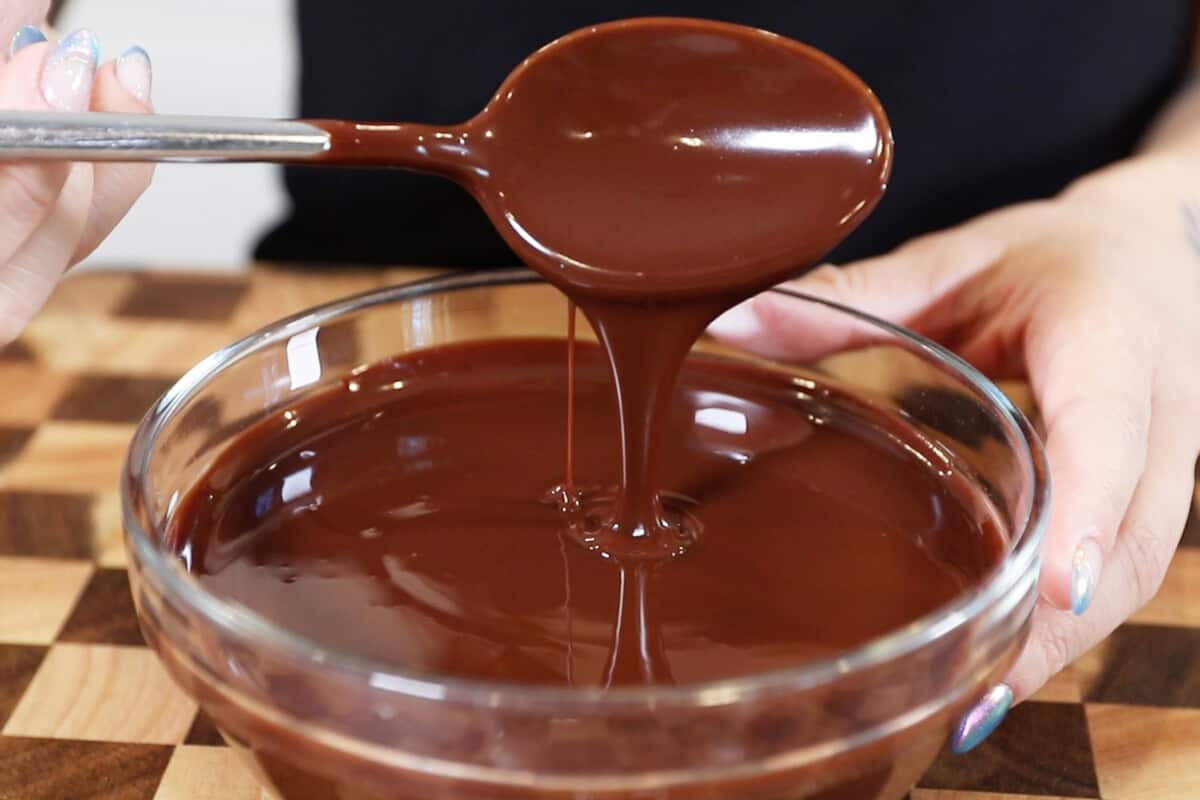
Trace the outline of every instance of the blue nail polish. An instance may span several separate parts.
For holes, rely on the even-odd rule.
[[[59,41],[51,55],[51,58],[73,54],[79,54],[89,59],[93,66],[99,62],[99,44],[98,39],[94,33],[87,29],[78,29]]]
[[[1097,563],[1099,555],[1098,547],[1088,541],[1077,548],[1072,559],[1070,594],[1071,610],[1076,615],[1082,615],[1090,605],[1094,589],[1097,583],[1098,571]]]
[[[126,50],[116,61],[115,70],[118,80],[129,93],[144,104],[148,104],[150,99],[152,80],[152,66],[148,53],[139,46],[133,46]]]
[[[951,750],[956,754],[963,754],[975,748],[991,735],[1001,723],[1011,707],[1013,700],[1013,690],[1006,684],[1000,683],[987,692],[981,700],[963,716],[955,730],[950,742]]]
[[[46,37],[38,27],[31,25],[25,25],[16,31],[11,40],[9,51],[10,57],[25,48],[31,45],[46,41]]]
[[[125,50],[120,57],[122,59],[140,59],[150,63],[150,56],[142,46],[134,45]]]
[[[81,29],[61,39],[47,57],[42,69],[41,88],[43,97],[50,108],[72,111],[84,111],[88,106],[99,55],[99,47],[96,35],[85,29]]]

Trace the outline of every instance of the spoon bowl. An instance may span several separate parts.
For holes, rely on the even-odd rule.
[[[511,247],[547,280],[584,298],[737,297],[760,291],[817,262],[867,216],[883,194],[892,164],[892,138],[883,108],[865,84],[834,59],[801,43],[754,28],[696,19],[643,18],[588,27],[557,39],[521,62],[478,116],[456,126],[326,120],[271,120],[120,114],[0,111],[0,159],[103,161],[249,161],[404,168],[446,175],[472,192]]]
[[[575,291],[613,295],[657,293],[674,297],[766,288],[820,259],[863,220],[882,196],[891,167],[892,143],[887,118],[872,92],[844,66],[806,45],[757,29],[703,20],[656,18],[616,22],[576,31],[542,48],[519,66],[478,116],[458,131],[485,169],[464,179],[510,245],[527,262],[556,283],[570,284]]]

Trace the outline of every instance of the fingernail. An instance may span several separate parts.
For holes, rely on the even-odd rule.
[[[1013,701],[1013,691],[1007,684],[999,683],[986,693],[982,699],[962,717],[951,739],[950,745],[953,753],[963,754],[975,748],[996,730],[1010,709]]]
[[[736,340],[753,338],[761,331],[761,324],[757,315],[751,307],[751,301],[746,301],[725,312],[710,324],[708,328],[709,333],[718,337]]]
[[[1076,615],[1082,615],[1090,605],[1093,593],[1098,581],[1102,564],[1102,552],[1098,543],[1092,539],[1086,539],[1077,547],[1072,560],[1070,594],[1071,610]]]
[[[79,111],[85,110],[89,104],[93,80],[99,57],[99,48],[97,38],[91,31],[81,29],[60,40],[48,58],[42,74],[42,94],[49,106],[60,110]]]
[[[117,59],[116,66],[116,76],[123,87],[134,97],[143,103],[148,103],[151,95],[152,77],[152,66],[148,53],[139,46],[132,46]]]
[[[46,41],[46,37],[38,27],[31,25],[26,25],[18,29],[11,39],[9,51],[10,57],[27,47],[34,44]]]

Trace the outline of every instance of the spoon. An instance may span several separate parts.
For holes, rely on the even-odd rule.
[[[720,311],[816,262],[860,223],[881,198],[891,167],[891,134],[881,106],[863,83],[833,59],[807,46],[761,30],[710,21],[650,17],[577,30],[537,51],[514,70],[482,111],[464,124],[444,126],[315,120],[280,122],[14,113],[0,114],[0,158],[248,160],[405,168],[441,174],[470,190],[514,252],[563,292],[589,318],[608,358],[615,386],[621,450],[621,478],[613,507],[584,533],[587,546],[614,560],[621,578],[605,684],[671,681],[662,631],[646,598],[654,565],[689,548],[700,528],[688,518],[668,515],[657,474],[664,420],[680,367],[696,338]]]
[[[758,29],[692,19],[648,18],[603,24],[576,31],[543,47],[519,65],[479,115],[460,125],[441,126],[314,120],[295,121],[49,112],[0,112],[0,159],[62,159],[86,161],[247,161],[399,167],[445,175],[472,192],[512,249],[553,282],[598,299],[742,295],[774,284],[819,259],[851,231],[879,201],[890,171],[892,146],[888,124],[879,102],[861,81],[833,59],[803,44]]]

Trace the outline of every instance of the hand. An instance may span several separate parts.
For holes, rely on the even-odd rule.
[[[148,185],[154,168],[140,164],[83,164],[46,162],[0,164],[0,347],[16,337],[41,306],[63,273],[91,252],[116,225]],[[144,113],[150,111],[151,69],[149,59],[141,48],[132,48],[115,61],[98,67],[98,46],[93,34],[80,30],[55,43],[30,24],[44,18],[48,2],[6,3],[6,12],[0,18],[0,41],[11,41],[8,61],[0,66],[0,109],[21,109]]]
[[[943,343],[994,378],[1028,377],[1043,417],[1053,490],[1039,600],[1030,639],[1006,683],[990,699],[1004,707],[1035,692],[1046,680],[1109,633],[1156,593],[1180,537],[1191,499],[1200,434],[1200,372],[1194,359],[1200,345],[1200,210],[1173,198],[1188,196],[1183,165],[1163,156],[1142,156],[1087,176],[1055,199],[1011,206],[906,244],[890,254],[837,268],[825,266],[789,285],[906,326]],[[748,301],[714,323],[712,334],[772,357],[802,359],[847,345],[805,330],[795,306],[783,296],[767,294]]]

